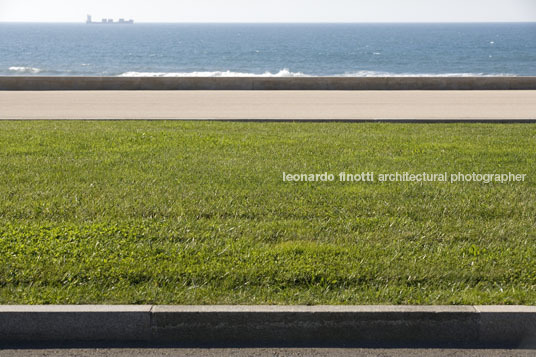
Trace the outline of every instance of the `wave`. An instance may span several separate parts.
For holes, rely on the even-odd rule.
[[[350,72],[340,75],[334,75],[334,77],[499,77],[516,76],[518,75],[507,73],[494,73],[490,74],[480,73],[464,73],[466,72],[458,73],[396,73],[392,72],[372,71],[365,71]]]
[[[38,68],[31,67],[15,66],[11,66],[13,67],[9,67],[9,71],[20,73],[24,73],[37,74],[41,72],[42,70]]]
[[[100,74],[93,72],[89,71],[85,71],[53,69],[45,69],[27,66],[10,66],[7,71],[4,69],[0,69],[0,75],[23,75],[60,76],[99,76]],[[82,64],[82,66],[86,67],[86,64]]]
[[[183,72],[126,72],[117,76],[120,77],[310,77],[310,75],[306,75],[300,72],[292,72],[287,69],[283,69],[276,73],[266,72],[261,74],[257,73],[225,71],[205,71]]]
[[[518,76],[514,74],[504,73],[489,74],[481,73],[402,73],[375,71],[371,71],[365,70],[340,74],[324,75],[318,75],[306,74],[302,72],[292,72],[287,69],[283,69],[276,73],[268,72],[261,73],[224,71],[204,71],[182,72],[126,72],[118,75],[118,77],[495,77]]]
[[[325,74],[321,75],[313,74],[308,74],[301,72],[293,72],[286,68],[274,73],[268,71],[263,73],[226,71],[203,71],[181,72],[140,72],[132,71],[126,72],[116,75],[118,77],[267,77],[365,77],[498,77],[517,76],[519,75],[508,73],[471,73],[467,72],[453,73],[399,73],[393,72],[364,70],[339,74]],[[23,75],[23,74],[30,75],[74,76],[80,75],[91,76],[107,76],[109,74],[84,71],[43,69],[26,66],[11,66],[6,74]]]

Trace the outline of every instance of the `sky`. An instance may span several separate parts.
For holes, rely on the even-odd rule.
[[[536,0],[0,0],[0,22],[84,22],[87,14],[92,14],[94,19],[109,18],[131,18],[139,22],[517,22],[521,21],[532,22],[536,21]]]

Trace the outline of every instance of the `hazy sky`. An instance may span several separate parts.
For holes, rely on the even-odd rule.
[[[92,14],[95,19],[106,18],[132,18],[139,22],[429,22],[536,21],[536,0],[0,0],[0,22],[7,21],[78,22],[84,21],[86,14]]]

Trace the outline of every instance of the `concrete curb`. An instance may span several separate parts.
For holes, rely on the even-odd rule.
[[[57,345],[74,344],[80,345],[91,344],[117,345],[134,344],[186,346],[247,346],[251,347],[272,346],[316,346],[441,347],[509,347],[536,348],[536,307],[522,306],[285,306],[114,306],[107,305],[65,306],[26,306],[6,305],[0,307],[0,345],[35,344]]]
[[[0,90],[48,91],[53,90],[536,90],[536,77],[296,77],[265,78],[261,77],[225,77],[221,78],[209,77],[51,77],[29,76],[0,76]]]

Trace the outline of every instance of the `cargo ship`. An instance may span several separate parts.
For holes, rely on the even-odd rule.
[[[109,19],[103,18],[100,22],[98,21],[94,22],[91,15],[87,15],[86,24],[90,25],[95,24],[101,24],[112,25],[116,24],[120,25],[124,24],[126,25],[130,25],[134,24],[134,20],[130,19],[131,20],[126,20],[122,18],[121,18],[117,21],[112,20],[114,19]]]

